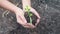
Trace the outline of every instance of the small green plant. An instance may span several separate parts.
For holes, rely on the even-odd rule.
[[[25,10],[28,14],[30,20],[29,20],[32,25],[32,13],[30,12],[30,8],[31,7],[27,6],[26,5]]]

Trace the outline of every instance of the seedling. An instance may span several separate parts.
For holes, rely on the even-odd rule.
[[[25,7],[25,11],[26,11],[28,15],[30,20],[29,20],[32,25],[32,13],[30,12],[30,8],[31,7],[27,6]]]

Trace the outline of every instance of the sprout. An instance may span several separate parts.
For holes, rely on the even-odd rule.
[[[26,6],[25,9],[26,12],[30,12],[30,7],[28,6]]]
[[[26,5],[25,10],[28,14],[30,21],[31,25],[32,23],[32,19],[31,16],[32,18],[32,13],[30,13],[30,8],[31,7],[27,6]]]

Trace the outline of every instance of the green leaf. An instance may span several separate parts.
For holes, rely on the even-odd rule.
[[[31,17],[32,15],[33,14],[28,15]]]
[[[27,12],[30,11],[30,7],[28,6],[26,6],[25,8],[25,12],[26,10]]]

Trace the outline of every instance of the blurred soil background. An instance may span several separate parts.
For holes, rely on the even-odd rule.
[[[17,23],[15,14],[11,12],[8,11],[8,10],[1,8],[0,9],[0,34],[60,34],[60,0],[31,0],[32,7],[35,8],[40,15],[41,17],[40,22],[35,29],[28,29],[23,27]],[[23,0],[10,0],[10,2],[11,2],[17,6],[21,8],[22,8],[22,2],[21,1]]]

